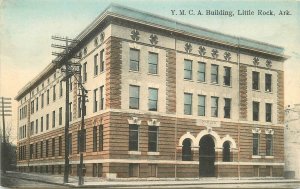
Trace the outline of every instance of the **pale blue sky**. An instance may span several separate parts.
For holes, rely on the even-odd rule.
[[[194,0],[192,1],[168,0],[128,0],[124,1],[118,0],[114,1],[106,0],[104,1],[96,0],[0,0],[0,96],[15,97],[20,88],[28,82],[42,70],[54,58],[51,54],[51,35],[55,35],[74,37],[78,34],[112,2],[121,4],[141,10],[196,25],[228,34],[249,38],[277,45],[282,46],[286,49],[286,54],[292,57],[285,64],[285,104],[300,103],[300,55],[299,51],[300,47],[299,43],[300,35],[300,3],[296,1],[205,1]],[[189,10],[189,9],[205,11],[207,9],[213,10],[218,9],[237,11],[250,9],[256,12],[260,9],[265,10],[271,9],[276,13],[280,10],[288,10],[293,14],[289,16],[236,16],[232,17],[224,16],[194,16],[188,15],[182,16],[173,16],[170,11],[174,9],[177,10],[182,9]],[[15,118],[9,120],[15,122]]]

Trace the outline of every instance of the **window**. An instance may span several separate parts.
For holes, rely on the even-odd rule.
[[[35,143],[35,157],[37,160],[38,156],[38,143]]]
[[[254,100],[253,105],[253,121],[259,121],[259,102],[255,102]]]
[[[267,92],[271,92],[272,90],[272,75],[270,74],[265,74],[265,91]]]
[[[189,139],[184,139],[182,149],[182,161],[192,161],[192,157],[191,144],[191,140]]]
[[[148,72],[152,74],[157,74],[158,72],[158,54],[156,53],[149,52],[149,60],[148,64],[149,68]]]
[[[266,105],[266,122],[271,122],[272,120],[272,104],[268,103],[264,104]]]
[[[184,79],[192,80],[190,79],[192,79],[192,61],[190,60],[184,60]]]
[[[253,133],[253,155],[259,155],[259,134],[257,133]]]
[[[77,133],[77,153],[81,152],[80,151],[81,148],[83,153],[84,152],[86,151],[86,129],[82,129],[84,130],[79,130]],[[82,139],[80,139],[80,133],[82,133]]]
[[[59,110],[59,125],[62,125],[62,107],[60,107]]]
[[[223,162],[230,162],[231,161],[230,154],[230,145],[229,141],[225,141],[223,144]]]
[[[63,137],[59,136],[59,143],[58,156],[61,156],[62,154],[62,138]]]
[[[73,88],[72,83],[72,75],[68,78],[69,82],[69,92],[71,92]]]
[[[50,129],[49,128],[49,114],[47,114],[46,117],[46,130]]]
[[[94,55],[94,76],[98,75],[98,62],[97,64],[98,58],[98,54]]]
[[[46,140],[46,157],[48,157],[49,147],[49,140]]]
[[[94,100],[93,107],[93,112],[97,112],[98,103],[97,98],[97,93],[98,89],[95,89],[93,95],[94,95],[93,98],[94,99],[93,102]]]
[[[129,87],[129,108],[132,109],[139,109],[139,86],[135,86],[131,85]]]
[[[136,49],[130,49],[130,70],[133,71],[139,71],[139,55],[140,51]]]
[[[49,105],[49,88],[47,91],[47,98],[46,96],[47,100],[47,105]]]
[[[55,117],[55,111],[53,111],[52,114],[52,128],[56,127],[55,126],[55,120],[56,122]]]
[[[52,138],[52,155],[54,158],[55,154],[55,138]]]
[[[86,82],[87,80],[87,63],[86,61],[83,65],[83,82]]]
[[[104,49],[100,51],[100,72],[103,72],[104,70]]]
[[[103,151],[103,139],[104,141],[103,134],[103,125],[100,125],[99,128],[99,143],[98,148],[99,146],[99,151]]]
[[[56,85],[53,85],[53,101],[57,100],[56,99]]]
[[[150,164],[148,165],[149,169],[149,177],[157,177],[157,165],[155,164]]]
[[[45,107],[44,106],[44,94],[42,94],[41,97],[41,108]]]
[[[149,88],[149,92],[148,107],[149,105],[148,110],[151,111],[157,111],[157,107],[158,95],[158,89],[154,88]]]
[[[35,100],[31,101],[31,114],[35,113],[34,112],[34,101]]]
[[[69,122],[73,121],[72,120],[72,102],[70,102],[69,105]]]
[[[33,157],[33,144],[30,144],[30,159],[34,158]]]
[[[149,126],[148,129],[148,151],[151,152],[157,152],[158,150],[158,127],[154,126]]]
[[[266,134],[266,156],[272,156],[273,154],[273,135],[269,134]]]
[[[188,93],[184,93],[184,114],[187,115],[191,115],[192,113],[192,94]]]
[[[59,92],[60,97],[64,96],[63,95],[63,85],[62,81],[60,81],[60,85]]]
[[[34,133],[34,121],[32,121],[31,124],[30,131],[30,135],[33,135]]]
[[[99,105],[100,107],[99,106],[100,110],[103,110],[104,108],[104,86],[101,86],[100,89],[100,100]]]
[[[37,96],[36,101],[36,113],[38,110],[39,106],[38,101],[39,103],[38,98]]]
[[[211,117],[218,117],[218,97],[211,97]]]
[[[40,157],[43,158],[43,141],[41,141],[40,144]]]
[[[224,118],[231,118],[231,99],[229,98],[224,98],[224,104],[225,102],[224,107]]]
[[[82,104],[81,101],[81,97],[78,98],[78,104],[77,102],[78,108],[78,118],[81,117],[82,111],[82,107],[81,109]]]
[[[137,125],[129,125],[129,151],[138,151],[139,147],[139,126]]]
[[[43,117],[41,117],[41,125],[40,132],[43,132]]]
[[[38,133],[38,119],[36,119],[36,128],[35,132]]]
[[[139,177],[139,164],[129,164],[129,177]]]
[[[257,72],[253,71],[252,74],[252,89],[255,90],[259,90],[259,72]]]
[[[199,62],[198,65],[198,81],[203,82],[207,81],[206,80],[206,64],[203,62]]]
[[[102,171],[103,167],[101,163],[93,163],[93,177],[102,177]]]
[[[68,144],[69,147],[69,154],[72,154],[72,133],[69,133],[68,135],[69,143],[68,141],[69,145]]]
[[[205,104],[206,106],[205,100],[206,102],[206,97],[202,95],[198,95],[198,115],[201,116],[205,116]]]
[[[229,67],[224,67],[224,85],[229,86],[231,86],[231,68]]]
[[[211,83],[218,83],[218,65],[212,64],[211,67]]]
[[[94,126],[93,129],[93,150],[94,152],[97,151],[97,140],[98,142],[97,137],[97,126]]]

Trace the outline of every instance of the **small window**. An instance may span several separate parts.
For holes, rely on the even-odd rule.
[[[129,108],[132,109],[139,109],[139,86],[136,86],[130,85],[129,90]]]
[[[95,89],[93,95],[93,100],[94,98],[93,102],[94,100],[93,107],[93,112],[97,112],[98,104],[98,99],[97,95],[98,89]]]
[[[46,130],[50,129],[49,128],[49,114],[47,114],[46,117]]]
[[[68,136],[69,142],[68,140],[69,146],[69,154],[71,155],[73,151],[72,150],[72,145],[73,147],[72,140],[72,133],[69,133]],[[70,167],[71,167],[71,166],[70,165]]]
[[[87,80],[87,63],[86,61],[83,65],[83,82],[86,82]]]
[[[157,165],[155,164],[150,164],[148,165],[149,169],[149,177],[157,177]]]
[[[149,73],[153,74],[157,74],[158,72],[158,55],[157,53],[153,53],[149,52]]]
[[[229,67],[224,67],[224,85],[229,86],[231,86],[231,68]]]
[[[192,156],[191,145],[191,141],[190,139],[186,139],[183,141],[182,152],[182,161],[192,161]]]
[[[100,72],[103,72],[104,70],[104,61],[105,63],[104,58],[104,49],[100,51]]]
[[[94,126],[93,129],[93,150],[94,152],[97,151],[97,140],[98,142],[97,133],[97,128],[98,130],[97,126]]]
[[[192,61],[190,60],[184,60],[184,79],[191,80],[192,80]]]
[[[62,138],[63,137],[59,136],[59,146],[58,155],[61,156],[62,154]]]
[[[224,98],[224,118],[231,118],[231,99],[229,98]]]
[[[206,80],[206,64],[203,62],[199,62],[198,65],[198,81],[203,82],[207,81]]]
[[[45,107],[44,106],[44,94],[42,94],[41,97],[41,108]]]
[[[59,110],[59,125],[62,125],[62,107],[60,107]]]
[[[129,164],[129,177],[139,177],[139,164]]]
[[[253,133],[253,155],[259,155],[259,134],[257,133]]]
[[[153,88],[149,88],[149,92],[148,107],[149,105],[148,110],[151,111],[157,111],[157,107],[158,95],[158,89]]]
[[[100,89],[100,99],[99,106],[100,110],[103,110],[104,108],[104,86],[101,86]]]
[[[52,155],[54,158],[55,154],[55,138],[52,138]]]
[[[53,111],[52,114],[52,128],[56,127],[55,126],[56,119],[55,118],[55,111]]]
[[[64,96],[63,95],[63,84],[61,80],[60,82],[59,93],[60,97]]]
[[[139,147],[139,126],[137,125],[129,125],[129,151],[138,151]]]
[[[265,91],[267,92],[271,92],[272,90],[272,75],[270,74],[265,74]]]
[[[252,89],[255,90],[259,90],[259,72],[257,72],[253,71],[252,74]]]
[[[211,117],[218,117],[218,99],[220,98],[216,97],[211,97]]]
[[[206,101],[205,103],[206,99],[206,96],[200,95],[198,95],[198,115],[201,116],[205,116],[205,109]]]
[[[215,84],[219,83],[218,80],[218,67],[220,66],[213,64],[211,66],[211,83],[217,83]]]
[[[48,106],[50,101],[49,96],[49,88],[47,91],[47,98],[46,96],[47,100],[47,104]]]
[[[272,122],[272,104],[268,103],[266,103],[266,122]]]
[[[94,55],[94,76],[98,75],[98,61],[97,63],[98,59],[98,54]]]
[[[272,156],[273,154],[273,135],[269,134],[267,134],[266,137],[266,156]]]
[[[255,102],[254,100],[253,105],[253,121],[259,121],[259,102]]]
[[[103,125],[100,125],[99,128],[99,140],[98,149],[99,151],[103,151],[103,145],[104,141],[103,143],[104,139],[103,130]]]
[[[40,132],[43,132],[43,117],[41,117],[41,123]]]
[[[38,133],[38,119],[36,119],[36,126],[35,133]]]
[[[38,104],[39,100],[37,96],[36,101],[36,113],[38,111],[39,107],[39,102]]]
[[[231,154],[230,149],[230,145],[229,141],[225,141],[223,144],[223,162],[230,162],[231,161],[230,152]]]
[[[130,70],[133,71],[139,71],[139,55],[140,51],[136,49],[130,49]]]
[[[188,93],[184,93],[184,114],[187,115],[191,115],[192,113],[192,94]]]
[[[148,129],[148,151],[151,152],[157,152],[158,150],[157,145],[158,147],[157,143],[158,145],[158,127],[154,126],[149,126]]]
[[[53,85],[53,101],[57,100],[56,99],[56,85]]]

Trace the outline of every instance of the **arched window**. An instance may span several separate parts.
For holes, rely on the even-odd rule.
[[[191,161],[192,159],[191,145],[191,141],[190,139],[186,139],[183,141],[182,154],[182,160],[185,161]]]
[[[223,144],[223,162],[230,162],[231,161],[230,154],[230,142],[229,141],[225,141]]]

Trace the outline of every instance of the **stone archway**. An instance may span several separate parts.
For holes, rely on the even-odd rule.
[[[214,177],[215,175],[215,143],[213,137],[209,134],[202,136],[199,142],[199,177]]]

